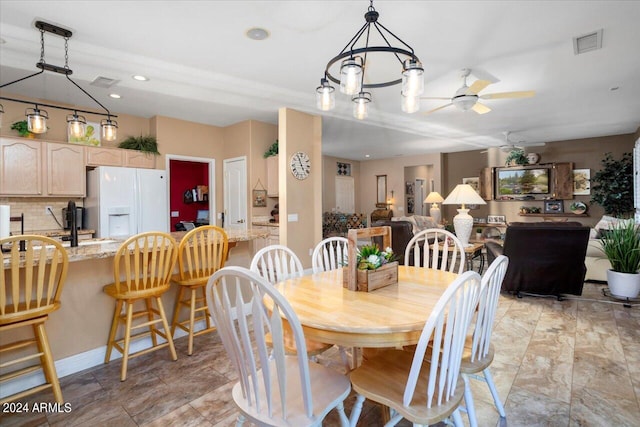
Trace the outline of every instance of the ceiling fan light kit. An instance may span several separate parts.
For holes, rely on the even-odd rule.
[[[365,23],[355,34],[339,54],[328,61],[320,86],[316,90],[316,106],[324,112],[335,108],[335,99],[332,103],[329,99],[334,94],[334,89],[330,82],[340,85],[340,92],[353,97],[351,99],[354,104],[354,118],[363,119],[368,115],[368,105],[371,101],[371,93],[366,91],[368,89],[386,87],[398,84],[402,85],[401,93],[403,112],[416,112],[415,108],[419,108],[419,96],[423,94],[424,88],[424,69],[421,62],[410,46],[381,24],[378,20],[380,14],[373,8],[373,0],[370,0],[370,5],[365,15]],[[365,73],[367,69],[367,54],[374,53],[390,54],[401,63],[401,74],[398,78],[370,83],[365,83]],[[369,46],[371,34],[377,33],[387,45],[375,46]],[[332,74],[332,66],[340,62],[339,79]],[[397,46],[392,46],[389,40],[397,42]]]
[[[40,32],[40,40],[41,44],[40,59],[36,66],[40,71],[5,84],[0,85],[0,89],[41,74],[45,71],[53,72],[64,75],[68,81],[74,85],[103,109],[105,113],[75,109],[49,104],[37,103],[0,96],[0,99],[26,104],[31,104],[35,107],[26,109],[27,125],[30,132],[36,134],[41,134],[47,131],[48,112],[39,108],[43,106],[73,112],[72,115],[67,116],[67,124],[69,133],[73,136],[83,136],[86,123],[84,116],[79,116],[77,112],[106,116],[107,118],[101,121],[102,131],[102,138],[106,141],[116,140],[117,122],[111,118],[116,116],[111,114],[107,108],[69,77],[73,73],[68,64],[68,41],[72,35],[71,31],[55,25],[41,21],[36,21],[34,25]],[[64,67],[50,64],[45,61],[45,47],[44,38],[45,32],[64,37],[65,61]],[[1,103],[0,111],[3,111]]]

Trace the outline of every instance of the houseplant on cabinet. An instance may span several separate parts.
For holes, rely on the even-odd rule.
[[[150,135],[146,136],[142,136],[136,137],[130,136],[121,142],[118,146],[118,148],[137,150],[142,152],[149,153],[156,155],[160,154],[158,150],[157,142],[157,138]]]
[[[640,292],[640,235],[637,227],[633,219],[628,219],[620,222],[603,235],[600,240],[604,252],[611,264],[612,268],[607,271],[607,279],[610,292],[615,297],[625,299],[632,299],[637,297]]]
[[[633,180],[633,161],[631,153],[624,153],[620,160],[615,160],[611,153],[606,153],[604,159],[601,161],[602,169],[596,172],[594,176],[590,178],[592,196],[590,201],[600,205],[604,208],[605,214],[620,217],[634,211],[633,198],[634,183]]]

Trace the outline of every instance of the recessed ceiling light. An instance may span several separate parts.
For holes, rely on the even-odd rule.
[[[365,154],[365,158],[370,158],[370,155],[369,154]]]
[[[131,77],[135,80],[140,81],[149,81],[149,78],[145,76],[141,75],[134,75]]]
[[[270,35],[268,31],[262,28],[256,27],[255,27],[246,31],[246,33],[245,33],[247,37],[253,40],[263,40],[269,37],[269,35]]]
[[[108,95],[111,96],[109,97],[116,99],[120,99],[121,97],[122,96],[116,93],[112,93]]]

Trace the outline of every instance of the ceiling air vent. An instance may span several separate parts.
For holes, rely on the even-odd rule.
[[[92,86],[100,87],[105,88],[109,88],[114,85],[118,82],[118,80],[100,76],[97,76],[91,83]]]
[[[577,37],[573,37],[574,54],[577,55],[602,48],[602,40],[603,30],[602,29]]]

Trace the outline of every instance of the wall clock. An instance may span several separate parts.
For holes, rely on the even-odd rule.
[[[296,152],[291,156],[290,161],[290,169],[294,177],[300,180],[304,180],[309,176],[311,165],[310,158],[306,153],[302,152]]]

